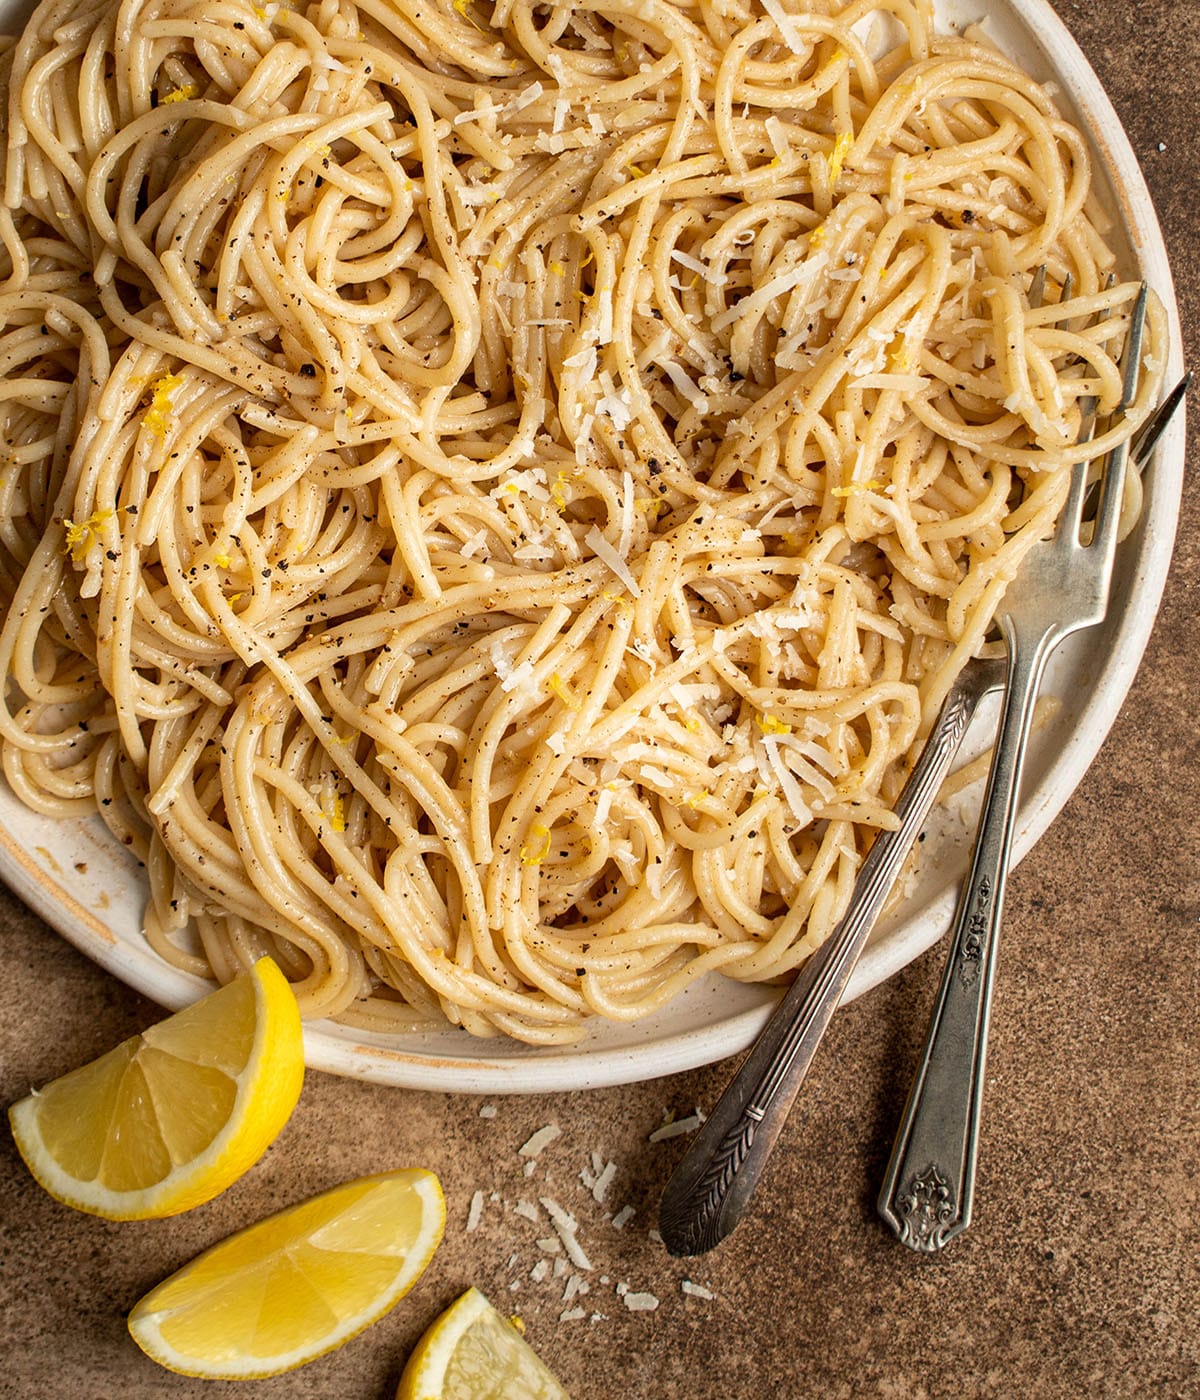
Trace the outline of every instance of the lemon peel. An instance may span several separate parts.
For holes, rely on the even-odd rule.
[[[65,535],[65,550],[76,564],[83,564],[93,544],[100,540],[99,527],[112,518],[114,513],[111,509],[99,508],[85,519],[77,523],[69,519],[64,519]]]
[[[143,416],[143,425],[159,439],[165,438],[171,422],[171,414],[173,406],[173,393],[185,383],[181,375],[169,373],[158,378],[153,386],[151,403]]]

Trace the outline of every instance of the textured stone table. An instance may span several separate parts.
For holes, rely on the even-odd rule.
[[[580,1400],[723,1400],[732,1397],[1019,1397],[1200,1397],[1200,1013],[1200,674],[1200,499],[1192,471],[1172,576],[1141,674],[1106,746],[1064,814],[1013,878],[989,1070],[976,1225],[936,1261],[910,1257],[878,1225],[872,1204],[941,965],[939,949],[839,1014],[749,1218],[719,1251],[689,1264],[670,1260],[647,1232],[681,1142],[648,1142],[665,1112],[712,1105],[729,1067],[582,1095],[497,1099],[490,1117],[481,1099],[391,1090],[312,1073],[294,1118],[260,1167],[215,1203],[175,1221],[115,1225],[60,1209],[29,1180],[6,1133],[0,1148],[0,1396],[32,1400],[186,1400],[226,1389],[169,1375],[142,1357],[125,1335],[123,1314],[150,1285],[210,1242],[309,1192],[387,1165],[426,1164],[442,1175],[450,1211],[446,1242],[415,1292],[388,1318],[335,1356],[253,1388],[256,1397],[390,1398],[408,1348],[433,1315],[471,1282],[525,1316],[530,1337]],[[1112,96],[1147,172],[1171,249],[1191,363],[1200,366],[1200,6],[1193,0],[1057,0]],[[157,1009],[82,959],[9,896],[1,894],[0,1087],[5,1103],[145,1026]],[[511,1204],[550,1193],[575,1210],[594,1266],[584,1320],[560,1324],[562,1284],[528,1278],[537,1255]],[[613,1230],[577,1179],[594,1149],[618,1164],[608,1203],[636,1208],[624,1230]],[[549,1121],[562,1129],[526,1180],[517,1148]],[[629,1312],[615,1292],[620,1282],[661,1299],[656,1312]],[[465,1229],[475,1190],[488,1196],[477,1229]],[[684,1291],[686,1278],[713,1296]]]

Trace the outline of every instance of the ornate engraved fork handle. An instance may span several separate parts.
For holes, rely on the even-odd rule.
[[[847,914],[798,975],[669,1181],[660,1206],[660,1232],[672,1255],[695,1255],[711,1249],[733,1229],[745,1208],[854,967],[859,954],[933,802],[981,698],[1003,683],[1004,663],[977,660],[966,667],[947,699],[896,806],[899,828],[879,834],[858,876]]]
[[[879,1211],[905,1245],[918,1252],[933,1253],[968,1226],[971,1215],[991,994],[1004,892],[1017,808],[1016,796],[1038,688],[1051,645],[1020,648],[1009,631],[1010,675],[982,810],[985,814],[951,936],[951,947],[919,1068],[906,1105],[878,1200]]]

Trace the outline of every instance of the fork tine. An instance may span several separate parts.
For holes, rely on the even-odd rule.
[[[1119,445],[1110,453],[1103,475],[1100,500],[1092,540],[1093,545],[1108,549],[1115,544],[1117,524],[1124,496],[1124,486],[1130,445],[1126,442]],[[1123,382],[1122,397],[1115,414],[1125,414],[1135,398],[1140,374],[1141,352],[1149,290],[1143,282],[1133,310],[1130,324],[1122,354]]]
[[[1089,480],[1090,459],[1074,467],[1068,493],[1060,519],[1059,530],[1072,532],[1078,536],[1084,514],[1090,501],[1094,501],[1094,491],[1099,482]],[[1090,441],[1095,432],[1098,408],[1098,398],[1094,395],[1088,395],[1080,404],[1081,417],[1076,442],[1081,445]],[[1105,282],[1105,290],[1111,289],[1116,280],[1115,273],[1110,273]],[[1106,309],[1097,317],[1098,323],[1111,318],[1111,309]]]
[[[1078,442],[1085,442],[1090,440],[1094,433],[1098,408],[1098,400],[1096,396],[1090,395],[1084,400],[1081,410],[1081,423],[1078,438]],[[1116,278],[1114,273],[1110,273],[1105,282],[1105,290],[1111,289],[1115,284]],[[1111,308],[1101,313],[1099,320],[1111,319]]]
[[[1035,271],[1026,295],[1027,305],[1032,309],[1037,309],[1042,306],[1044,299],[1047,275],[1047,265],[1043,262]]]
[[[1124,374],[1122,401],[1118,412],[1126,412],[1135,398],[1140,372],[1141,353],[1148,299],[1148,287],[1142,283],[1133,311],[1127,339],[1122,354]]]
[[[1064,277],[1059,298],[1059,307],[1065,306],[1072,300],[1074,293],[1074,277],[1072,272],[1068,271]],[[1073,327],[1073,318],[1067,318],[1059,322],[1063,330],[1070,332]]]

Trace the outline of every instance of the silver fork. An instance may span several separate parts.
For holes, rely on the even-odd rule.
[[[907,1247],[931,1254],[968,1227],[971,1218],[990,1007],[1000,923],[1017,810],[1017,795],[1037,696],[1049,655],[1066,636],[1102,621],[1107,607],[1129,451],[1124,443],[1110,454],[1104,471],[1094,528],[1087,543],[1080,541],[1089,464],[1075,467],[1067,501],[1053,538],[1032,548],[1007,592],[997,619],[1008,645],[1008,678],[971,867],[960,896],[947,962],[919,1067],[904,1111],[878,1201],[879,1211]],[[1147,293],[1143,286],[1135,305],[1123,352],[1123,393],[1116,415],[1126,412],[1136,396]],[[1096,405],[1086,405],[1080,441],[1091,438]]]

